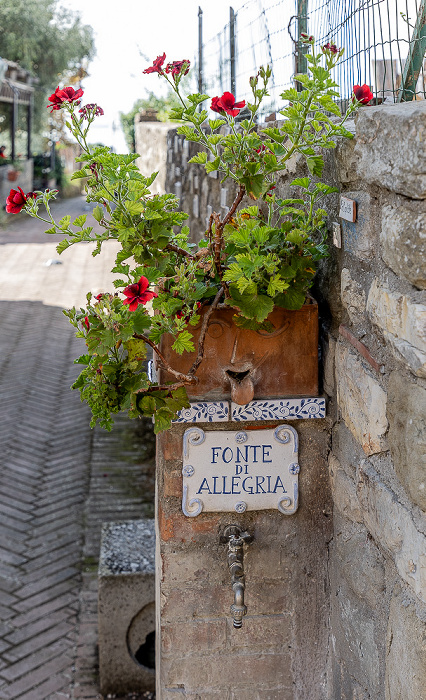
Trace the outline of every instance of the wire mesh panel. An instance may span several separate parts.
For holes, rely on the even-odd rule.
[[[426,21],[425,0],[248,0],[235,14],[236,71],[236,98],[250,100],[249,78],[256,73],[260,65],[269,64],[272,68],[269,99],[265,100],[262,116],[280,109],[284,106],[279,94],[293,83],[300,26],[307,26],[307,31],[315,36],[317,49],[329,42],[345,48],[345,53],[335,72],[334,78],[339,85],[343,103],[349,99],[354,85],[369,85],[378,102],[425,98],[425,67],[423,56],[426,43]],[[230,18],[222,30],[203,46],[203,75],[205,89],[211,94],[221,94],[226,90],[231,91],[230,38]],[[410,84],[408,79],[410,75],[415,77]],[[417,70],[412,63],[417,60]],[[304,17],[300,13],[304,7]]]
[[[289,33],[288,26],[292,19],[294,33],[297,25],[296,14],[296,0],[287,0],[283,2],[279,0],[248,0],[235,14],[236,56],[236,99],[251,100],[251,92],[248,79],[255,74],[260,66],[269,64],[273,71],[270,83],[270,97],[266,99],[262,110],[266,114],[272,112],[280,102],[279,93],[292,84],[294,44]],[[205,87],[210,94],[221,94],[226,90],[231,91],[230,44],[230,25],[229,21],[222,31],[205,44],[203,48],[203,70]]]
[[[397,101],[411,42],[421,40],[415,37],[415,26],[420,7],[420,0],[309,0],[308,22],[309,32],[315,36],[318,46],[331,42],[346,49],[343,59],[335,70],[335,80],[340,86],[342,97],[350,97],[353,85],[369,84],[378,101]],[[422,65],[415,90],[416,96],[425,97],[424,69]]]

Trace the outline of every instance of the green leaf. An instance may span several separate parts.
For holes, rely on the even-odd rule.
[[[64,231],[68,228],[71,220],[71,216],[67,215],[60,219],[59,224],[59,228]]]
[[[87,217],[87,215],[85,214],[83,214],[79,216],[73,221],[73,224],[74,226],[83,227],[86,221]]]
[[[138,200],[140,201],[126,201],[125,203],[125,207],[128,212],[132,215],[136,215],[140,214],[144,211],[145,207],[145,205],[142,201]]]
[[[151,327],[152,318],[139,306],[137,310],[132,314],[134,332],[138,334],[144,334],[145,331]]]
[[[192,163],[203,164],[207,163],[207,153],[204,151],[200,151],[187,162]]]
[[[154,397],[147,395],[142,398],[138,403],[138,407],[141,412],[146,415],[151,415],[155,412],[156,408],[156,403]]]
[[[127,350],[129,359],[132,360],[136,359],[137,360],[142,360],[146,358],[146,346],[144,341],[140,339],[135,339],[131,338],[124,344]]]
[[[103,211],[102,209],[98,204],[93,210],[92,214],[95,220],[99,222],[102,220],[103,216]]]
[[[249,177],[249,176],[241,178],[241,182],[245,187],[250,197],[256,199],[262,194],[263,184],[263,174],[253,175],[255,176]]]
[[[289,287],[289,284],[283,280],[277,277],[271,277],[267,288],[267,292],[268,296],[273,297],[278,293],[281,293]]]
[[[73,180],[81,179],[89,177],[84,168],[82,168],[82,169],[75,171],[72,175],[70,179]]]
[[[162,431],[167,430],[171,427],[171,422],[174,416],[170,412],[160,409],[155,413],[154,418],[154,433],[157,434]]]
[[[308,156],[306,160],[309,170],[313,175],[320,177],[324,168],[324,164],[322,156],[312,155],[314,156]]]
[[[226,121],[223,119],[217,119],[213,120],[209,120],[209,125],[212,131],[216,130],[216,129],[225,124],[226,124]]]
[[[214,171],[218,169],[220,162],[220,156],[217,156],[215,159],[210,161],[206,163],[205,168],[206,172],[209,173]]]
[[[197,105],[209,99],[209,95],[205,94],[197,93],[193,93],[195,94],[188,95],[188,99],[192,104]]]
[[[283,308],[290,310],[298,310],[303,306],[305,299],[306,294],[304,290],[297,289],[290,287],[286,292],[275,297],[275,304]]]
[[[184,352],[194,352],[195,348],[193,342],[193,338],[192,334],[185,330],[179,333],[175,341],[172,346],[173,350],[180,355]]]
[[[270,333],[274,331],[274,326],[269,322],[267,320],[262,323],[252,319],[248,319],[237,315],[233,315],[233,320],[236,326],[243,329],[256,331],[259,330],[264,330]]]
[[[231,298],[226,300],[227,305],[237,308],[244,317],[263,322],[272,311],[274,306],[274,302],[273,299],[265,295],[240,293],[235,285],[231,285],[230,290],[231,294]]]
[[[56,247],[56,251],[60,254],[66,250],[71,245],[69,241],[66,239],[65,239],[59,243]]]
[[[306,177],[302,178],[297,178],[290,183],[291,186],[297,186],[307,190],[309,189],[310,182],[310,178],[309,177]]]
[[[45,233],[51,235],[57,233],[55,225],[49,229],[46,230]]]

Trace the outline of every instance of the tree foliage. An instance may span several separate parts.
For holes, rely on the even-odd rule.
[[[56,88],[61,79],[61,73],[71,70],[77,73],[83,59],[91,59],[94,54],[93,30],[90,26],[82,24],[80,14],[58,6],[58,0],[2,0],[0,4],[0,56],[8,60],[14,61],[39,78],[39,83],[36,84],[35,101],[34,129],[38,130],[46,113],[46,96]]]

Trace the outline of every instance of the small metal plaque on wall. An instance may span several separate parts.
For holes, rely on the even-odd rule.
[[[198,427],[192,427],[185,431],[183,439],[183,488],[182,511],[188,517],[194,517],[203,512],[234,512],[241,513],[252,510],[277,509],[282,513],[288,515],[295,513],[298,507],[298,476],[300,469],[298,462],[298,435],[293,427],[283,424],[274,429],[227,431],[204,431]]]

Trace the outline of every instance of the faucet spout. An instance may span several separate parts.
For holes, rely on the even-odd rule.
[[[234,601],[231,607],[231,612],[233,619],[233,626],[236,628],[242,628],[242,620],[247,611],[247,607],[244,601],[245,585],[244,562],[244,542],[250,542],[252,538],[246,532],[242,532],[237,526],[228,526],[222,541],[228,541],[228,564],[231,575],[231,583],[234,594]]]

